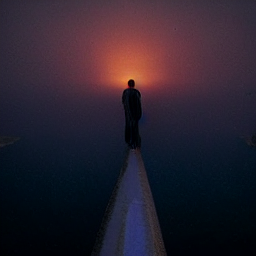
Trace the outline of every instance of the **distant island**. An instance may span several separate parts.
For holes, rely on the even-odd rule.
[[[248,138],[247,143],[249,146],[256,147],[256,134],[254,135],[249,139]]]
[[[12,144],[20,139],[20,137],[4,136],[0,136],[0,147],[2,147]]]

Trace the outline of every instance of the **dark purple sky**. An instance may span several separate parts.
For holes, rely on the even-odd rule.
[[[254,149],[249,148],[241,137],[249,137],[256,132],[256,1],[242,0],[201,0],[132,0],[128,1],[116,0],[0,0],[0,136],[20,136],[20,140],[13,145],[5,147],[1,153],[1,226],[2,246],[7,255],[36,255],[38,251],[45,255],[89,255],[106,206],[120,170],[125,152],[124,131],[124,116],[121,96],[129,78],[133,78],[142,96],[143,117],[140,121],[140,132],[142,139],[142,154],[156,206],[168,254],[197,255],[222,254],[229,255],[255,251],[255,162]]]
[[[0,47],[1,111],[4,122],[3,132],[14,131],[19,119],[26,120],[25,111],[32,118],[41,114],[45,118],[55,112],[58,117],[61,108],[65,112],[72,111],[64,117],[74,116],[76,111],[69,106],[87,102],[85,115],[94,110],[94,115],[108,116],[104,107],[104,99],[113,103],[113,109],[122,107],[119,98],[129,78],[135,79],[137,88],[142,92],[145,115],[150,117],[153,122],[163,114],[176,119],[180,117],[181,123],[168,123],[167,118],[164,122],[166,128],[171,125],[173,130],[180,127],[190,108],[194,110],[191,120],[209,118],[219,124],[232,118],[226,127],[221,127],[226,130],[245,124],[237,133],[241,135],[251,133],[255,125],[254,107],[256,87],[256,5],[255,1],[133,1],[42,1],[1,1],[0,16],[0,30],[1,36]],[[122,112],[118,112],[117,118],[121,118]],[[14,112],[20,110],[22,117]],[[201,125],[197,122],[195,126]]]

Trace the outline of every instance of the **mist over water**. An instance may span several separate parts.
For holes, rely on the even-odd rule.
[[[67,96],[58,96],[49,93],[42,100],[40,95],[24,99],[20,111],[16,112],[18,101],[13,100],[8,106],[7,113],[13,113],[12,129],[8,130],[8,135],[19,135],[22,139],[14,144],[1,149],[1,191],[2,247],[5,253],[33,255],[33,254],[66,255],[89,255],[91,250],[108,201],[124,161],[126,146],[124,142],[124,115],[120,96],[115,93],[107,98],[100,94],[85,98],[75,94]],[[139,127],[142,139],[142,154],[152,190],[167,251],[176,255],[191,255],[191,251],[204,254],[224,252],[225,254],[237,252],[248,255],[255,250],[254,239],[255,205],[255,150],[249,147],[240,136],[252,134],[254,127],[254,121],[251,117],[253,101],[247,100],[247,95],[222,92],[214,99],[209,95],[199,91],[185,95],[180,92],[173,93],[171,97],[165,95],[161,91],[153,96],[141,90],[144,113]],[[9,115],[2,115],[7,121]]]
[[[248,146],[245,140],[256,132],[255,111],[256,107],[255,18],[256,5],[252,1],[211,3],[199,1],[161,1],[156,3],[116,1],[107,4],[103,1],[83,2],[65,1],[61,4],[56,1],[17,2],[1,1],[0,16],[0,56],[0,104],[0,136],[19,136],[21,140],[0,149],[0,244],[2,255],[90,255],[103,215],[126,155],[126,146],[124,140],[124,115],[121,96],[128,79],[133,78],[142,96],[143,117],[140,121],[140,132],[142,139],[142,155],[152,191],[168,255],[255,255],[255,225],[256,165],[255,148]]]

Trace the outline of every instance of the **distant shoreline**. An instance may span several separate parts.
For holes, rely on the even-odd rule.
[[[250,138],[247,138],[246,141],[247,145],[248,145],[252,147],[256,147],[256,134],[254,135]]]
[[[14,143],[19,140],[20,140],[20,137],[4,136],[0,136],[0,147],[2,147],[13,144]]]

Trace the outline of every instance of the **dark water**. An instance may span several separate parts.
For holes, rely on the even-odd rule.
[[[0,149],[0,241],[1,255],[90,255],[104,212],[123,163],[126,151],[124,140],[124,116],[119,92],[109,98],[104,95],[87,97],[72,94],[63,98],[55,94],[29,94],[26,90],[26,94],[5,95],[1,101],[1,135],[12,135],[21,137],[20,141]],[[140,125],[142,140],[142,153],[157,211],[164,240],[168,255],[256,255],[256,149],[248,146],[240,137],[252,135],[255,128],[255,98],[250,97],[239,91],[232,94],[228,91],[206,93],[201,92],[185,95],[181,92],[176,94],[154,95],[142,93],[143,115]]]
[[[93,152],[83,144],[72,146],[68,141],[64,142],[57,141],[53,144],[41,141],[29,142],[24,139],[14,145],[4,148],[1,153],[1,246],[5,255],[88,255],[91,249],[95,235],[100,223],[102,215],[119,170],[112,165],[113,159],[105,159],[99,155],[100,161],[94,158],[99,152]]]
[[[52,137],[33,139],[24,137],[15,144],[1,149],[0,153],[1,161],[0,181],[1,193],[1,255],[89,255],[106,206],[123,162],[125,154],[125,147],[122,141],[116,141],[117,147],[99,146],[99,141],[69,138],[65,140]],[[250,148],[239,138],[216,137],[206,143],[206,139],[172,136],[167,143],[157,144],[153,148],[154,140],[148,142],[144,140],[142,152],[155,202],[168,255],[255,255],[256,249],[255,241],[256,237],[256,206],[255,202],[256,194],[256,164],[255,149]]]
[[[185,139],[178,153],[174,148],[171,153],[167,151],[160,156],[158,161],[151,159],[146,164],[149,178],[152,183],[151,187],[153,192],[168,255],[251,255],[255,254],[255,229],[256,225],[255,218],[256,208],[255,204],[256,188],[255,184],[256,172],[256,163],[255,150],[248,148],[240,141],[231,139],[226,141],[227,144],[223,144],[224,138],[215,138],[214,143],[198,146],[191,150],[191,147],[186,147],[186,141]],[[169,157],[169,167],[163,165],[160,170],[161,163]],[[206,142],[201,141],[202,144]]]

